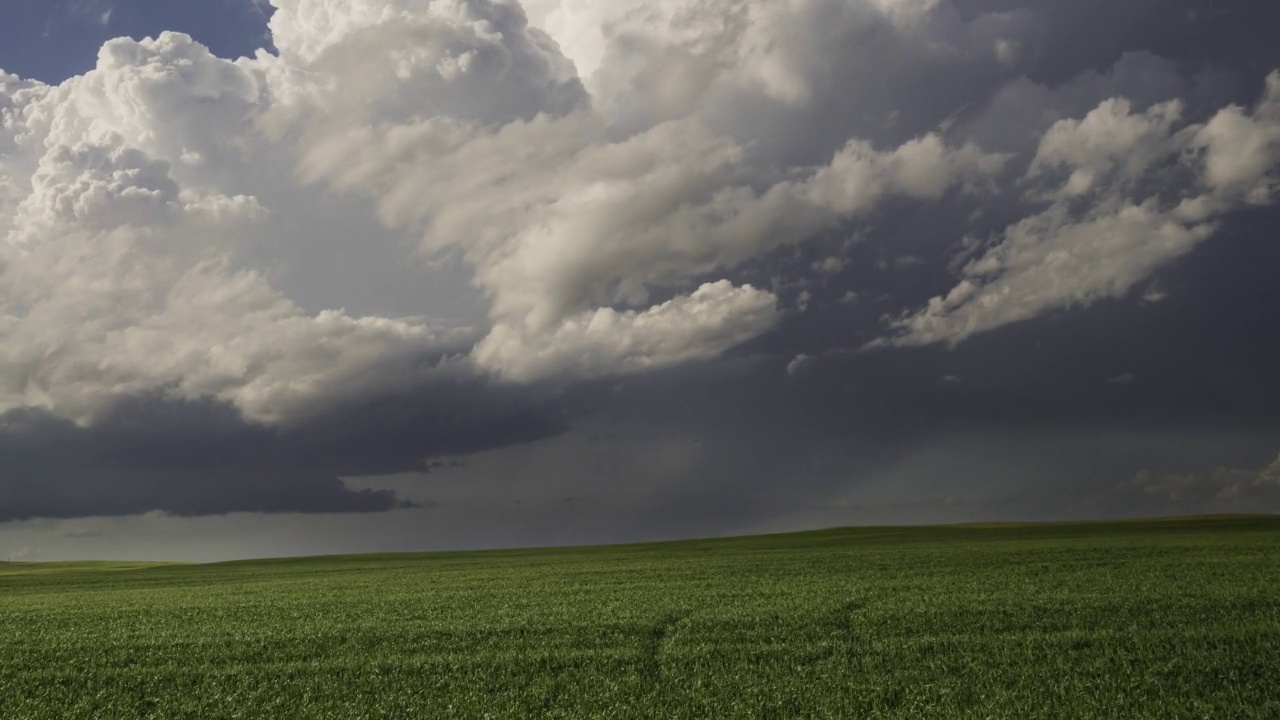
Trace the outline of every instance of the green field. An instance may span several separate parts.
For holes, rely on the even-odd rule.
[[[411,718],[494,717],[685,718],[1280,718],[1280,518],[1253,517],[1072,525],[854,529],[736,539],[596,548],[296,559],[200,565],[90,564],[0,565],[0,718]]]

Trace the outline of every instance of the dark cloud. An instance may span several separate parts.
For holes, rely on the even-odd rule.
[[[1123,298],[1067,310],[971,338],[958,346],[860,350],[880,329],[880,318],[943,288],[951,281],[944,261],[910,271],[919,287],[910,291],[874,266],[873,258],[900,241],[898,235],[857,245],[841,275],[816,289],[824,301],[788,317],[778,330],[743,347],[741,353],[777,356],[783,365],[799,354],[824,357],[796,379],[830,402],[844,392],[855,394],[867,413],[883,417],[928,418],[937,415],[984,422],[1076,423],[1135,417],[1151,420],[1207,417],[1238,424],[1276,419],[1280,396],[1280,380],[1272,370],[1280,360],[1280,341],[1264,328],[1280,325],[1280,291],[1267,279],[1280,261],[1280,248],[1271,240],[1280,229],[1280,214],[1269,209],[1240,212],[1222,224],[1219,237],[1157,273],[1164,298],[1151,303],[1143,287]],[[1121,388],[1106,381],[1128,375],[1139,381]],[[859,303],[838,302],[845,293],[857,288]],[[796,265],[808,264],[818,254],[803,253]],[[962,384],[938,383],[949,375],[964,379]]]
[[[1268,30],[1280,22],[1280,7],[1264,0],[1092,0],[952,0],[962,15],[970,18],[985,13],[1026,13],[1034,18],[1037,42],[1027,74],[1034,81],[1057,85],[1090,70],[1105,70],[1127,52],[1144,51],[1180,60],[1198,71],[1204,65],[1218,65],[1247,74],[1246,81],[1258,80],[1280,64],[1280,48],[1268,40]]]
[[[427,457],[470,453],[551,436],[564,430],[563,420],[529,393],[492,389],[472,380],[415,394],[345,405],[285,428],[247,422],[234,408],[218,401],[169,399],[159,392],[117,401],[87,427],[38,410],[11,410],[0,419],[0,521],[40,517],[68,518],[159,511],[185,516],[249,512],[284,513],[378,512],[407,505],[388,490],[351,490],[339,477],[425,470]]]
[[[1280,262],[1280,246],[1270,241],[1280,229],[1280,214],[1269,208],[1236,213],[1223,224],[1218,242],[1207,243],[1157,274],[1166,297],[1152,303],[1141,289],[1120,299],[1058,313],[975,337],[960,345],[861,351],[856,343],[893,305],[894,299],[824,304],[789,316],[778,330],[739,349],[737,362],[628,380],[614,393],[611,406],[624,435],[652,428],[708,442],[697,468],[665,488],[661,523],[708,521],[704,531],[725,527],[726,517],[766,519],[784,510],[813,522],[815,506],[829,522],[1074,518],[1220,510],[1217,505],[1190,500],[1174,507],[1154,496],[1115,491],[1142,470],[1165,474],[1213,472],[1218,466],[1264,466],[1280,448],[1280,340],[1266,328],[1280,327],[1280,289],[1268,279]],[[843,271],[831,298],[851,286],[865,291],[881,273],[855,258]],[[939,498],[930,511],[916,513],[919,495]],[[786,372],[799,353],[811,357],[801,372]],[[875,256],[875,243],[867,242],[855,252]],[[802,253],[796,265],[810,263],[815,256]]]
[[[1241,468],[1219,467],[1210,472],[1160,473],[1144,470],[1116,487],[1116,495],[1135,498],[1136,503],[1160,503],[1168,514],[1213,512],[1222,513],[1280,512],[1280,459],[1264,468]]]

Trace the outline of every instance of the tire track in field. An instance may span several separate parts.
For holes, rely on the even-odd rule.
[[[830,639],[821,650],[806,658],[809,662],[822,662],[842,655],[848,658],[856,654],[861,643],[865,638],[857,623],[859,614],[867,608],[868,602],[866,598],[854,598],[841,603],[826,615],[824,624],[830,629]]]
[[[668,613],[660,617],[656,623],[649,628],[642,651],[642,674],[651,684],[657,684],[661,681],[662,673],[662,656],[673,632],[677,626],[687,618],[687,614]]]

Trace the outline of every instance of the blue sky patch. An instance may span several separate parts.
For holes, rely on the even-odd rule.
[[[266,23],[273,8],[258,0],[7,0],[5,4],[5,22],[0,25],[0,70],[54,84],[93,68],[99,49],[107,39],[124,36],[135,38],[153,37],[166,30],[187,33],[221,57],[251,56],[257,48],[272,48]]]

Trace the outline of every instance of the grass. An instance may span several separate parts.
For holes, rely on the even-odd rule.
[[[1280,517],[1031,526],[846,529],[799,534],[617,547],[272,560],[204,565],[78,564],[0,567],[0,718],[458,718],[547,717],[639,718],[1280,718]]]

